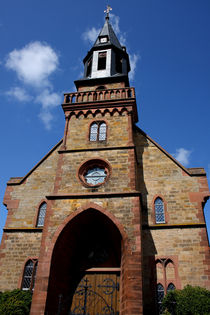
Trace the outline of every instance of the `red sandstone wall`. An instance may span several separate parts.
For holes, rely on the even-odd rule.
[[[44,160],[28,177],[21,185],[8,186],[4,201],[8,204],[8,217],[0,254],[1,290],[16,288],[19,283],[25,259],[29,256],[38,256],[42,241],[40,263],[38,269],[37,288],[33,296],[40,302],[33,305],[33,314],[43,314],[43,307],[46,296],[51,254],[49,250],[52,241],[64,222],[79,209],[85,209],[90,202],[112,216],[122,227],[131,250],[122,257],[122,274],[123,288],[121,298],[121,314],[141,314],[141,269],[143,274],[143,290],[145,302],[145,315],[147,309],[151,314],[151,305],[155,298],[151,294],[155,289],[156,281],[163,281],[163,275],[160,270],[156,272],[155,259],[172,259],[176,273],[168,273],[169,280],[173,281],[177,287],[181,288],[186,284],[199,285],[209,288],[209,251],[202,209],[202,202],[209,193],[205,176],[192,176],[176,163],[147,137],[139,132],[135,132],[135,141],[138,165],[132,145],[132,135],[129,116],[125,113],[121,115],[116,112],[113,116],[107,113],[103,118],[100,113],[93,117],[91,113],[89,117],[70,118],[66,149],[74,151],[61,152],[57,149]],[[105,184],[95,189],[83,187],[77,176],[80,165],[89,159],[100,158],[108,162],[111,166],[111,176]],[[90,143],[88,139],[89,126],[93,119],[106,121],[108,128],[107,141],[102,143]],[[164,201],[167,218],[165,226],[161,228],[155,223],[154,212],[154,198],[160,195]],[[41,233],[34,230],[38,206],[45,198],[48,204],[46,222],[41,241]],[[140,205],[139,198],[129,194],[137,190],[141,192],[142,209],[140,214]],[[143,231],[141,240],[141,213],[143,218]],[[142,252],[143,250],[143,269],[141,267]],[[89,194],[88,198],[80,197],[85,194]],[[7,271],[10,263],[12,272]],[[32,229],[30,234],[24,230]],[[89,198],[92,193],[95,198]],[[113,193],[122,195],[112,196]],[[134,285],[136,289],[132,292]]]
[[[204,201],[205,197],[209,195],[207,180],[203,171],[200,171],[201,175],[192,176],[180,166],[148,137],[139,131],[136,131],[135,138],[139,163],[139,188],[142,194],[143,212],[143,231],[142,238],[143,260],[143,283],[145,310],[145,314],[150,314],[155,295],[153,292],[157,283],[161,283],[166,288],[171,281],[178,288],[182,288],[188,284],[201,286],[210,289],[210,256],[202,205]],[[164,202],[166,220],[166,224],[155,224],[154,199],[159,196]],[[171,259],[173,263],[174,275],[163,276],[165,271],[161,268],[157,269],[155,262],[158,259]]]

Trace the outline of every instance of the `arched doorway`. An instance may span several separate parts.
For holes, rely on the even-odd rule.
[[[121,247],[122,237],[116,225],[105,215],[99,211],[94,209],[88,209],[79,214],[70,221],[64,228],[60,234],[55,244],[52,256],[45,314],[52,315],[71,315],[89,314],[93,315],[98,314],[119,314],[119,280],[121,261]]]

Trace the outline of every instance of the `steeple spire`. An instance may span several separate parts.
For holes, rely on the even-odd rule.
[[[93,46],[93,48],[96,47],[101,47],[109,44],[114,46],[121,50],[122,50],[122,47],[109,21],[109,15],[105,17],[107,18],[106,19],[104,25]],[[110,13],[106,13],[108,14]]]
[[[77,88],[82,85],[94,85],[96,79],[98,84],[102,84],[112,82],[124,82],[125,86],[129,86],[128,72],[130,71],[129,57],[126,51],[126,47],[122,47],[110,23],[109,18],[109,14],[112,9],[108,4],[106,11],[105,9],[106,16],[104,25],[99,34],[93,46],[84,59],[84,76],[82,79],[75,81]]]

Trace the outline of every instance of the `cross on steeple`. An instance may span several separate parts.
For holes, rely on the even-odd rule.
[[[106,19],[109,19],[109,12],[113,10],[112,9],[110,5],[107,5],[107,9],[103,11],[105,12],[103,13],[106,13]]]

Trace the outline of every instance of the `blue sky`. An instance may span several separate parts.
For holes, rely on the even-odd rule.
[[[80,78],[83,70],[82,61],[103,24],[107,1],[33,0],[9,0],[0,2],[0,125],[1,143],[0,202],[2,203],[6,183],[10,177],[23,176],[63,137],[64,123],[64,116],[60,105],[63,99],[63,93],[74,91],[74,80]],[[124,1],[114,0],[109,2],[113,9],[111,20],[120,41],[127,47],[132,63],[131,84],[136,90],[139,118],[138,126],[187,167],[204,167],[210,176],[210,150],[209,141],[210,129],[209,125],[210,105],[210,4],[209,0],[138,0]],[[0,238],[5,221],[7,211],[4,206],[0,206]],[[208,228],[210,233],[210,201],[208,201],[205,210]]]

